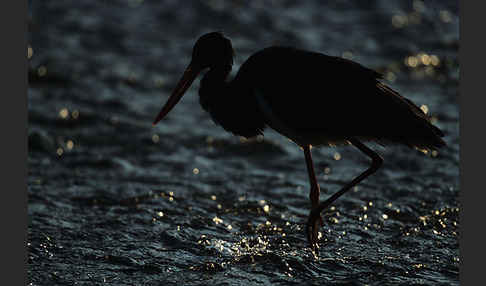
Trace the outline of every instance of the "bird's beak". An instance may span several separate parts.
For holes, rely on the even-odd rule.
[[[179,101],[195,79],[198,75],[202,69],[195,68],[190,64],[186,69],[182,77],[179,81],[172,94],[169,98],[166,103],[163,107],[154,121],[152,125],[155,125],[168,114],[171,110]]]

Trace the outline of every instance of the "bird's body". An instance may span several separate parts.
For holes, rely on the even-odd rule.
[[[413,103],[382,83],[380,74],[353,61],[337,57],[286,47],[272,47],[264,49],[254,54],[243,63],[232,81],[227,80],[233,64],[233,53],[231,42],[219,32],[203,35],[194,46],[192,60],[172,95],[155,120],[154,124],[164,117],[177,103],[199,73],[204,70],[209,69],[201,80],[199,92],[201,106],[211,115],[213,121],[234,134],[249,138],[262,134],[266,127],[270,127],[293,141],[304,149],[311,187],[310,196],[312,208],[307,225],[307,234],[311,245],[316,246],[319,213],[353,186],[377,170],[382,162],[381,157],[362,143],[362,141],[375,141],[381,144],[392,143],[402,144],[420,149],[436,149],[446,144],[442,139],[443,133],[436,127],[431,124],[427,115]],[[314,171],[309,146],[330,145],[352,144],[372,159],[372,166],[324,202],[319,203],[319,187]]]
[[[211,114],[214,121],[228,131],[240,136],[251,137],[261,134],[267,125],[300,145],[330,145],[347,144],[349,136],[365,141],[375,141],[381,143],[400,143],[423,149],[440,147],[443,143],[441,131],[431,124],[421,109],[379,81],[381,75],[376,72],[350,60],[286,47],[270,47],[256,53],[243,63],[233,81],[225,82],[230,70],[215,72],[211,70],[202,78],[199,93],[202,107]]]

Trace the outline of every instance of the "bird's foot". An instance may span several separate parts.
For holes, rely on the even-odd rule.
[[[319,238],[319,224],[322,228],[323,224],[323,219],[317,208],[313,208],[310,213],[308,217],[308,219],[306,227],[307,238],[311,249],[315,252],[318,248],[319,247],[317,243]]]

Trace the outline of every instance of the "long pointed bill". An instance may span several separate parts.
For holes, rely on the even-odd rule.
[[[172,94],[169,98],[166,103],[163,107],[154,121],[152,125],[155,125],[168,114],[171,110],[179,101],[195,79],[201,71],[200,69],[194,69],[190,64],[186,69],[182,77],[178,83]]]

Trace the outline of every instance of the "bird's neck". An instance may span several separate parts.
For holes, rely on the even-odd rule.
[[[212,68],[202,78],[199,91],[200,103],[204,110],[208,112],[215,123],[222,126],[226,130],[240,136],[251,137],[261,134],[265,126],[264,122],[259,113],[257,105],[251,92],[250,87],[244,84],[233,81],[227,82],[226,80],[231,70],[231,65]]]
[[[224,66],[213,67],[208,70],[208,71],[203,77],[201,80],[201,88],[208,89],[217,88],[226,84],[226,80],[228,76],[232,69],[232,65],[226,65]]]
[[[201,80],[200,85],[199,93],[200,97],[200,102],[203,108],[204,109],[209,112],[211,108],[210,101],[218,100],[227,93],[228,85],[226,80],[232,68],[231,65],[225,65],[223,66],[213,67],[205,74]]]

